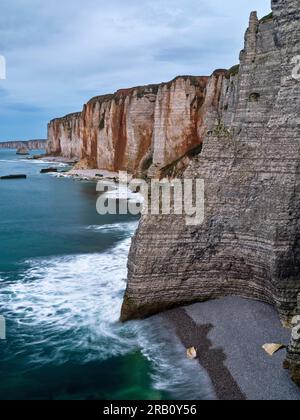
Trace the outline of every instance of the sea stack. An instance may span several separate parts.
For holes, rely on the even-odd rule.
[[[17,150],[16,154],[19,155],[29,155],[29,149],[25,146],[20,146]]]

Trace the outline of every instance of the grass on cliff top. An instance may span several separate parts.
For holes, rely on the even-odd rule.
[[[262,18],[261,18],[259,22],[262,23],[264,23],[268,21],[273,19],[273,12],[270,13]]]
[[[240,64],[236,65],[232,67],[228,70],[226,74],[226,78],[229,79],[230,77],[234,77],[234,76],[238,75],[240,69],[240,65],[238,65]]]

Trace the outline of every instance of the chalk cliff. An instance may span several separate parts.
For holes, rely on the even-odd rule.
[[[245,37],[245,47],[240,56],[240,67],[220,79],[220,95],[215,109],[211,109],[209,118],[214,127],[204,136],[202,153],[194,158],[182,176],[205,179],[205,220],[201,226],[187,226],[183,216],[143,216],[130,250],[128,284],[122,311],[122,320],[144,317],[178,305],[230,295],[237,295],[270,303],[276,307],[283,322],[290,324],[291,320],[297,313],[297,297],[300,291],[300,80],[294,77],[295,57],[300,56],[300,17],[299,0],[272,0],[273,14],[259,21],[255,12],[251,14],[249,27]],[[300,367],[300,344],[295,333],[288,354],[288,362],[296,381]]]
[[[146,175],[153,176],[162,168],[166,166],[201,144],[207,132],[214,123],[211,116],[212,112],[218,105],[222,83],[226,71],[218,70],[210,77],[196,77],[186,76],[178,77],[169,83],[119,90],[115,94],[96,97],[90,100],[84,107],[82,112],[73,114],[50,121],[48,128],[48,136],[47,153],[81,160],[87,167],[103,169],[114,171],[125,170],[137,175]]]

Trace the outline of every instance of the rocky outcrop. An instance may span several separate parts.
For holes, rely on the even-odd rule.
[[[245,37],[245,47],[240,56],[240,69],[236,68],[222,80],[218,109],[210,114],[211,119],[218,122],[204,140],[202,153],[193,159],[183,177],[202,178],[205,182],[205,220],[201,226],[187,226],[185,217],[172,215],[143,216],[130,252],[128,284],[122,311],[122,320],[144,317],[173,306],[230,295],[235,295],[260,300],[276,306],[283,322],[288,325],[297,312],[297,296],[300,291],[300,151],[300,81],[293,77],[294,57],[300,56],[300,13],[298,0],[272,0],[273,14],[259,22],[256,12],[251,14],[250,24]],[[290,354],[294,366],[300,362],[299,344],[292,343]]]
[[[42,150],[46,148],[46,144],[47,140],[29,140],[27,141],[16,141],[0,142],[0,149],[16,149],[25,148],[29,150]]]
[[[195,77],[187,76],[179,77],[168,83],[120,90],[112,95],[95,97],[85,105],[82,112],[69,115],[63,118],[55,119],[49,123],[47,153],[82,160],[87,167],[114,171],[125,170],[137,175],[143,175],[154,176],[163,168],[201,144],[205,135],[214,122],[211,116],[212,109],[216,108],[219,100],[222,81],[225,76],[225,70],[218,70],[210,77]]]
[[[16,154],[19,155],[29,155],[29,149],[27,147],[23,146],[22,146],[18,148]]]

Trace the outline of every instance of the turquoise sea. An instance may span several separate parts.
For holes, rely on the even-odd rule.
[[[111,399],[210,399],[211,393],[208,379],[197,363],[186,360],[184,349],[162,316],[123,325],[118,322],[123,295],[126,284],[127,257],[131,239],[139,220],[128,216],[99,216],[96,211],[96,185],[90,182],[79,182],[69,179],[40,174],[41,168],[51,166],[46,163],[16,156],[15,150],[0,150],[0,175],[23,173],[29,175],[26,180],[0,180],[0,315],[5,316],[7,328],[7,339],[0,342],[0,399],[61,399],[84,400]]]

